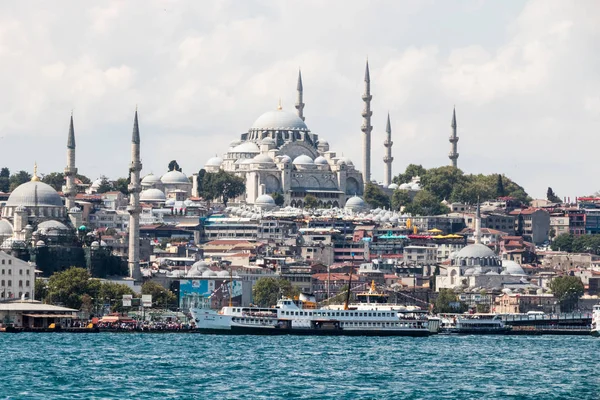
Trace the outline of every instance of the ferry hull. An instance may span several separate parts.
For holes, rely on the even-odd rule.
[[[203,328],[197,328],[192,331],[193,333],[208,334],[233,335],[289,335],[312,336],[393,336],[416,337],[425,337],[434,334],[428,330],[356,330],[334,329],[289,328],[253,327],[249,327],[231,326],[231,329]]]

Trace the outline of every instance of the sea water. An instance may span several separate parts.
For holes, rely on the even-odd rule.
[[[79,334],[57,333],[21,333],[17,334],[0,334],[0,398],[15,399],[347,399],[600,399],[600,380],[597,367],[600,350],[600,340],[589,337],[571,336],[434,336],[426,338],[381,337],[232,336],[166,333],[162,334],[123,333]]]

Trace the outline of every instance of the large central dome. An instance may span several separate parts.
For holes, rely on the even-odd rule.
[[[307,131],[309,130],[304,122],[296,114],[279,109],[277,110],[269,111],[263,114],[255,121],[250,130],[262,131],[269,130],[298,130]]]
[[[42,182],[33,180],[17,187],[10,195],[5,206],[12,207],[22,206],[29,207],[49,206],[54,207],[63,207],[62,199],[58,193],[50,186]]]

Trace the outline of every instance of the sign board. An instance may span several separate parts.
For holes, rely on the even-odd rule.
[[[122,304],[123,302],[123,307],[131,307],[132,305],[132,300],[133,296],[131,295],[123,295]]]
[[[145,307],[151,307],[152,305],[152,295],[142,295],[142,306]]]

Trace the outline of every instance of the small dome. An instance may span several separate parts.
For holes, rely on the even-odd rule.
[[[322,156],[318,156],[314,161],[314,164],[321,165],[328,165],[328,162],[326,158]]]
[[[165,193],[158,189],[152,188],[151,189],[147,189],[141,192],[140,195],[140,201],[147,202],[166,202],[166,198]]]
[[[202,273],[202,277],[213,277],[217,276],[217,273],[211,270],[207,270]]]
[[[170,207],[171,207],[175,206],[176,200],[174,199],[169,199],[165,201],[165,206]]]
[[[231,274],[227,271],[223,270],[224,271],[218,271],[217,274],[218,277],[229,277],[230,275]]]
[[[354,210],[355,209],[362,209],[366,207],[366,204],[363,199],[357,196],[354,196],[347,200],[347,201],[345,205],[345,208]]]
[[[260,164],[273,164],[274,162],[272,158],[265,154],[259,154],[252,159],[253,163]]]
[[[248,141],[247,141],[238,145],[231,150],[231,153],[259,153],[260,151],[258,147],[255,143]]]
[[[270,195],[266,194],[260,196],[255,200],[255,204],[258,205],[267,205],[274,206],[275,204],[274,200]]]
[[[394,190],[398,189],[398,185],[394,183],[393,183],[389,185],[388,188],[389,189]]]
[[[261,145],[276,145],[276,144],[275,140],[269,137],[267,137],[263,139],[262,138]]]
[[[494,271],[490,271],[485,274],[486,275],[500,275],[496,272]]]
[[[5,205],[5,206],[10,207],[22,206],[29,207],[46,206],[59,207],[63,207],[63,203],[59,194],[50,186],[40,181],[31,181],[20,185],[11,193]]]
[[[474,274],[475,270],[474,268],[467,268],[469,269],[465,270],[464,275],[466,276],[470,276]]]
[[[186,175],[182,172],[173,170],[166,173],[160,178],[161,182],[165,184],[190,184],[190,183]]]
[[[353,166],[354,165],[352,161],[347,157],[340,157],[337,162],[339,165],[341,161],[342,162],[349,166]]]
[[[308,156],[303,154],[303,155],[298,156],[293,160],[293,164],[298,165],[309,165],[314,164],[314,162],[312,158]]]
[[[16,249],[23,249],[27,246],[25,242],[21,240],[19,240],[12,238],[8,238],[1,244],[0,248],[5,250]]]
[[[69,211],[69,213],[77,213],[81,212],[81,209],[77,207],[72,207]]]
[[[293,162],[292,161],[292,160],[288,155],[284,155],[279,158],[280,162],[285,164]]]
[[[421,190],[420,186],[419,184],[415,182],[415,183],[410,184],[410,190],[417,191]]]
[[[142,180],[141,183],[145,185],[152,185],[158,183],[162,182],[161,181],[160,177],[151,173],[151,174],[146,175]]]
[[[96,180],[91,184],[91,188],[94,189],[95,189],[99,188],[102,183],[102,179],[98,179]]]
[[[12,236],[13,234],[13,228],[9,221],[2,219],[0,219],[0,236]]]
[[[525,272],[519,264],[512,260],[503,260],[502,265],[504,269],[505,270],[502,272],[507,272],[507,274],[512,275],[525,275]]]
[[[410,190],[411,187],[410,186],[408,183],[404,183],[399,186],[400,191],[401,190]]]
[[[37,227],[38,230],[47,230],[45,231],[53,230],[68,231],[70,230],[67,226],[62,223],[58,221],[53,220],[50,220],[39,223]]]
[[[277,130],[295,130],[308,131],[306,124],[294,113],[279,109],[266,112],[255,121],[250,130],[254,131]]]
[[[90,246],[93,249],[98,249],[100,247],[100,243],[97,241],[93,241]]]
[[[36,247],[43,247],[45,246],[45,242],[41,240],[40,240],[36,242]]]
[[[223,162],[223,159],[220,157],[216,156],[211,158],[206,162],[205,167],[220,167]]]

